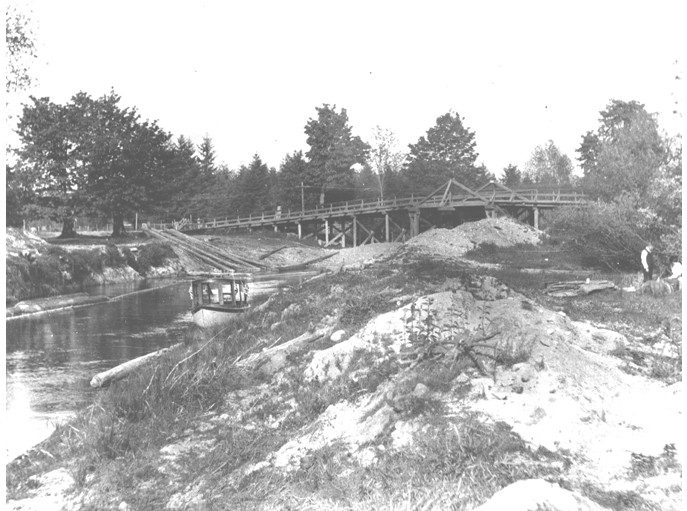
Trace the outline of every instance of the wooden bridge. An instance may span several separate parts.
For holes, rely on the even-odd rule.
[[[585,204],[587,199],[584,195],[574,191],[513,190],[503,185],[493,182],[474,190],[452,179],[427,196],[353,201],[325,205],[301,211],[285,211],[277,210],[273,212],[208,222],[191,222],[184,220],[170,224],[149,224],[151,228],[160,229],[172,228],[183,231],[218,229],[243,229],[272,228],[276,231],[297,233],[299,239],[316,238],[326,246],[337,244],[343,247],[379,242],[404,241],[426,230],[436,227],[454,227],[462,223],[500,215],[508,215],[539,228],[541,213],[564,206]]]

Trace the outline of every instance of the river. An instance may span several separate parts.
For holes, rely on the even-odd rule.
[[[6,413],[5,417],[6,461],[11,460],[49,435],[59,423],[68,420],[75,412],[90,404],[96,391],[88,384],[95,374],[124,362],[182,341],[185,331],[192,322],[189,306],[188,281],[140,281],[88,289],[88,294],[109,296],[111,301],[83,307],[6,319]],[[291,274],[259,275],[252,286],[251,301],[255,304],[279,289],[311,277],[312,271]]]

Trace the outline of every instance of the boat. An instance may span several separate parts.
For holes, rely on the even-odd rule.
[[[233,273],[220,276],[192,280],[190,291],[191,299],[191,309],[194,322],[203,329],[225,324],[235,318],[236,314],[246,312],[250,307],[248,296],[249,281],[251,281],[251,275],[246,273]]]

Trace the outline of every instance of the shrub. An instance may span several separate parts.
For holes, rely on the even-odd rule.
[[[126,265],[126,260],[125,256],[121,253],[115,244],[108,244],[106,246],[102,263],[107,267],[117,268]]]
[[[636,270],[640,269],[639,253],[647,243],[652,242],[659,250],[666,250],[669,240],[674,237],[675,227],[665,225],[658,216],[648,209],[639,207],[638,199],[629,195],[624,195],[608,203],[600,201],[583,206],[562,208],[552,213],[550,220],[552,234],[569,237],[577,249],[586,256],[589,264]]]
[[[137,271],[144,274],[152,268],[164,265],[167,259],[176,258],[176,254],[168,244],[155,242],[140,247],[137,259]]]

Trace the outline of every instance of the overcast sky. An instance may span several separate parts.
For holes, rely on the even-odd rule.
[[[157,120],[162,128],[176,136],[184,134],[198,144],[206,133],[214,142],[218,160],[235,169],[258,153],[267,164],[277,168],[286,154],[307,147],[304,126],[323,102],[347,109],[353,132],[369,142],[374,125],[393,130],[404,148],[426,133],[439,116],[451,110],[464,117],[464,124],[476,133],[478,161],[498,175],[509,162],[523,167],[534,149],[552,139],[573,161],[583,133],[598,126],[599,113],[611,99],[634,100],[644,103],[649,111],[659,113],[659,124],[673,135],[681,125],[672,112],[678,91],[684,26],[680,2],[526,1],[423,2],[341,1],[271,1],[19,0],[35,21],[39,58],[32,71],[38,83],[30,93],[63,103],[80,90],[99,97],[114,88],[125,106],[135,106],[144,119]]]

